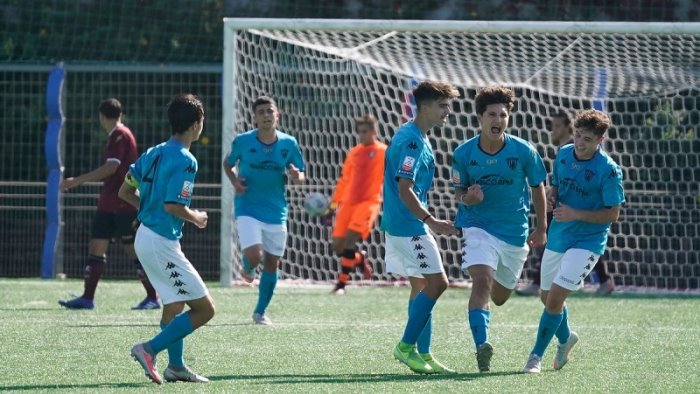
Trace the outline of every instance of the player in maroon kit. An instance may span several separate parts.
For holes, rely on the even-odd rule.
[[[99,104],[99,119],[101,127],[109,136],[103,159],[103,163],[99,168],[79,176],[66,178],[61,185],[61,190],[66,191],[87,182],[103,181],[103,186],[99,197],[97,211],[93,220],[87,260],[85,270],[84,292],[82,296],[66,301],[60,300],[59,304],[69,309],[94,309],[94,296],[97,284],[106,267],[106,253],[112,238],[120,238],[123,247],[129,258],[134,261],[138,277],[146,290],[146,297],[131,309],[160,309],[160,304],[157,294],[142,268],[133,247],[135,231],[134,224],[136,217],[136,209],[118,197],[118,191],[130,166],[138,157],[136,142],[132,132],[121,122],[122,112],[121,102],[114,98],[108,98]]]

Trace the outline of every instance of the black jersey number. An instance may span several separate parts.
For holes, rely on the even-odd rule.
[[[156,174],[160,159],[160,155],[158,155],[154,160],[144,176],[143,176],[142,180],[145,182],[153,183]]]

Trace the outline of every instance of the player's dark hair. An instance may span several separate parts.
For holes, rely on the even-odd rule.
[[[121,116],[122,112],[122,106],[120,102],[115,98],[107,98],[100,103],[98,108],[99,112],[106,118],[111,119],[117,119]]]
[[[168,105],[168,118],[171,126],[172,134],[183,134],[194,124],[202,120],[204,116],[204,110],[203,105],[199,98],[192,94],[179,94],[172,99]]]
[[[574,127],[579,130],[589,131],[600,137],[604,135],[611,125],[609,117],[603,112],[592,109],[585,110],[577,114],[574,120]]]
[[[413,89],[412,94],[415,100],[416,106],[420,111],[420,106],[427,102],[444,99],[453,99],[459,97],[459,91],[451,84],[427,80],[429,81],[424,81],[419,84]]]
[[[277,104],[274,99],[268,96],[260,96],[253,102],[252,107],[253,112],[255,112],[258,106],[270,104],[277,108],[278,108]]]
[[[551,115],[552,118],[556,118],[561,119],[565,126],[571,126],[572,122],[572,120],[571,116],[567,111],[561,110]]]
[[[477,114],[483,114],[488,106],[494,104],[505,104],[509,113],[512,109],[514,104],[515,98],[514,92],[508,88],[500,86],[488,86],[490,87],[485,87],[478,90],[475,97],[475,109]]]
[[[355,118],[355,124],[356,128],[357,128],[362,125],[368,125],[376,130],[377,126],[377,120],[375,116],[371,114],[366,114],[359,117]]]

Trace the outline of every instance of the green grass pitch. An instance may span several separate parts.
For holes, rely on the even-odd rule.
[[[268,327],[252,325],[251,314],[257,298],[257,288],[224,289],[210,282],[210,290],[217,306],[217,314],[210,323],[186,339],[185,359],[194,369],[212,380],[207,386],[178,383],[159,386],[147,380],[138,364],[129,357],[130,346],[157,333],[160,311],[129,311],[144,293],[136,281],[105,281],[99,284],[95,311],[71,311],[60,308],[56,301],[83,290],[78,280],[54,281],[1,279],[2,301],[0,364],[0,391],[31,392],[45,391],[58,392],[333,392],[412,393],[427,392],[554,393],[631,392],[700,392],[700,298],[663,296],[615,296],[600,299],[586,295],[573,296],[569,302],[571,326],[581,337],[569,364],[559,372],[551,368],[555,345],[548,347],[541,375],[525,375],[520,373],[533,344],[536,327],[542,308],[537,299],[514,296],[503,306],[493,308],[490,339],[495,349],[491,373],[478,373],[465,315],[469,289],[448,289],[434,310],[433,352],[437,358],[460,373],[456,375],[417,376],[391,357],[392,348],[401,336],[406,316],[408,288],[350,288],[347,296],[331,297],[328,288],[279,288],[268,312],[275,325]],[[167,363],[167,353],[158,356],[161,372]]]

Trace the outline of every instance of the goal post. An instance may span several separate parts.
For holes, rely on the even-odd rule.
[[[307,166],[307,185],[289,187],[289,238],[281,269],[282,277],[327,282],[335,280],[339,264],[331,249],[330,230],[303,212],[300,199],[310,190],[331,194],[346,152],[356,143],[352,118],[370,112],[380,120],[379,138],[386,142],[411,114],[410,88],[417,80],[434,79],[455,84],[461,93],[447,126],[429,133],[436,155],[436,179],[429,197],[431,210],[440,217],[453,217],[456,211],[449,186],[450,159],[455,146],[479,132],[472,100],[477,88],[495,84],[509,86],[516,91],[517,101],[508,131],[533,143],[549,168],[556,153],[547,129],[549,116],[561,110],[572,112],[593,107],[608,111],[613,123],[604,147],[623,168],[627,201],[619,222],[613,225],[608,246],[608,267],[617,284],[672,289],[698,289],[700,277],[700,210],[697,203],[700,180],[698,125],[700,121],[700,23],[573,22],[366,20],[224,18],[224,46],[222,158],[228,151],[234,135],[254,127],[250,105],[257,96],[265,93],[277,99],[282,115],[279,128],[298,138]],[[233,188],[222,173],[221,284],[227,286],[239,275],[240,258],[232,215]],[[452,236],[438,236],[438,241],[450,281],[463,281],[468,278],[460,271],[460,239]],[[365,244],[375,269],[374,282],[393,280],[384,272],[382,235],[375,229]]]

